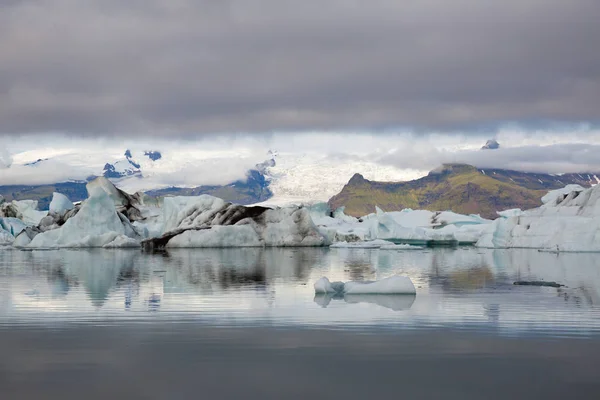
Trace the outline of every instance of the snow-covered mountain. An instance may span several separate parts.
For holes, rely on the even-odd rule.
[[[490,139],[489,141],[488,139],[484,146],[481,147],[482,150],[495,150],[500,148],[500,144],[494,139]]]
[[[133,176],[141,176],[141,165],[134,160],[130,150],[128,148],[124,154],[125,159],[121,160],[118,160],[113,163],[106,163],[103,170],[103,176],[110,179],[119,179],[124,177]]]

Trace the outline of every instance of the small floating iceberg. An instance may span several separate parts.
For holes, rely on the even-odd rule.
[[[329,246],[332,248],[350,248],[371,249],[378,249],[384,246],[395,246],[395,244],[389,241],[383,240],[377,240],[369,241],[347,242],[344,241],[335,243]]]
[[[419,246],[406,244],[385,244],[387,245],[382,245],[379,250],[420,250],[425,248],[423,246]]]
[[[332,282],[326,277],[320,278],[314,285],[315,293],[319,294],[334,293],[347,295],[354,294],[368,295],[379,294],[416,294],[416,290],[410,278],[402,276],[393,276],[377,281],[368,281]]]

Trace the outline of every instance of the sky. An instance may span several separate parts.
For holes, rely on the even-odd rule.
[[[0,0],[0,169],[0,184],[21,179],[15,165],[30,156],[72,152],[82,155],[104,151],[108,160],[133,145],[162,149],[173,154],[192,151],[212,160],[244,160],[222,175],[219,171],[197,175],[199,180],[226,181],[241,174],[249,164],[264,157],[269,148],[341,158],[359,158],[385,166],[428,170],[442,162],[460,161],[489,166],[556,172],[600,170],[600,162],[595,159],[600,145],[600,53],[596,48],[600,33],[600,3],[596,0],[507,0],[498,2],[475,0],[368,0],[170,0]],[[492,156],[477,151],[488,138],[499,138],[503,147]],[[70,163],[55,167],[51,180],[68,173]]]

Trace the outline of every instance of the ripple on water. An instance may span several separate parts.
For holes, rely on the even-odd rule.
[[[159,254],[147,254],[134,250],[22,251],[0,250],[0,327],[7,328],[25,325],[58,326],[69,324],[111,325],[160,322],[177,323],[202,323],[221,326],[240,325],[263,325],[369,329],[432,329],[445,328],[515,334],[586,336],[600,333],[600,259],[592,254],[550,254],[527,250],[485,250],[472,248],[385,252],[374,249],[257,249],[234,249],[177,250]],[[417,288],[417,296],[315,296],[312,285],[320,276],[327,276],[332,280],[367,280],[380,279],[395,274],[411,276]],[[512,285],[515,280],[538,280],[555,281],[567,286],[560,288]]]

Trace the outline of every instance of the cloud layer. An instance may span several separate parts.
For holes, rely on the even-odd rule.
[[[536,122],[543,121],[600,121],[600,52],[596,51],[600,30],[600,3],[596,0],[506,0],[498,3],[475,0],[370,1],[348,0],[297,1],[293,0],[174,0],[170,1],[70,0],[12,0],[0,2],[0,131],[3,135],[53,131],[80,134],[160,135],[198,133],[361,128],[372,129],[395,126],[448,130],[493,124],[504,121]]]

